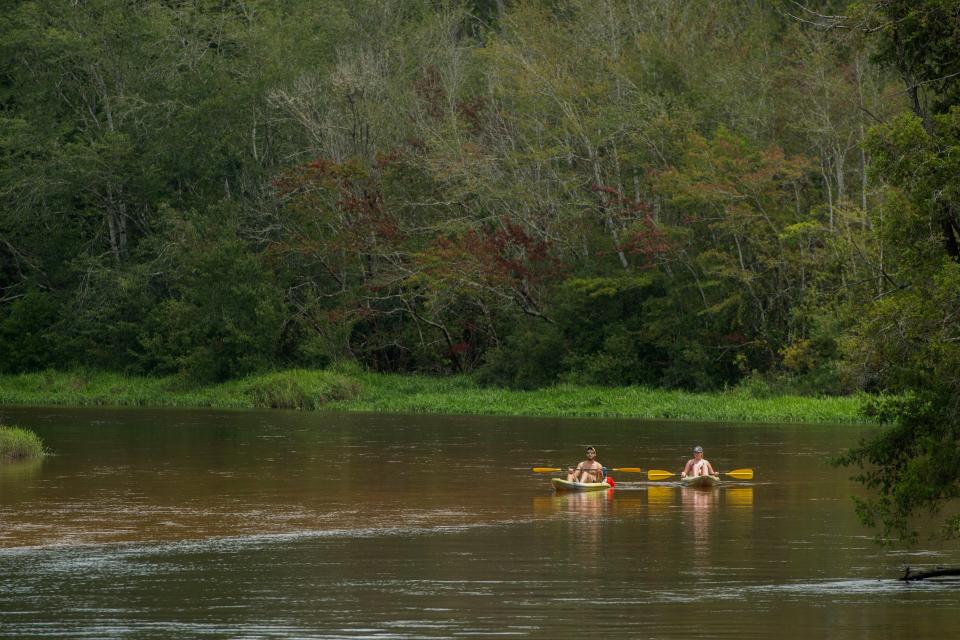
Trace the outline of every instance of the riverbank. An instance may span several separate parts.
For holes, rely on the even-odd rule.
[[[176,376],[160,378],[134,377],[102,372],[52,372],[0,376],[0,405],[37,406],[107,406],[318,409],[377,412],[575,417],[610,417],[712,421],[819,423],[869,423],[859,412],[865,397],[854,396],[813,398],[797,396],[755,397],[745,388],[707,394],[636,387],[613,388],[564,385],[532,391],[519,391],[480,387],[464,376],[435,377],[369,373],[347,367],[337,370],[290,370],[260,375],[216,385],[196,386]]]
[[[15,426],[0,424],[0,463],[30,460],[42,457],[44,453],[43,443],[34,432]]]

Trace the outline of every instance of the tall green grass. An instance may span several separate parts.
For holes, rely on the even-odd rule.
[[[357,380],[334,371],[295,369],[253,376],[216,385],[195,385],[177,376],[161,377],[131,377],[114,373],[81,371],[67,372],[44,371],[40,373],[0,376],[0,405],[32,405],[180,407],[316,409],[332,401],[345,400],[360,393]]]
[[[384,412],[575,417],[628,417],[678,420],[789,423],[863,423],[869,421],[859,413],[866,396],[821,397],[781,396],[766,398],[755,397],[745,390],[737,389],[725,392],[697,393],[632,386],[616,388],[563,385],[532,391],[519,391],[479,387],[466,377],[435,378],[416,376],[357,373],[364,392],[354,399],[330,403],[330,407],[343,410]]]
[[[0,376],[0,405],[39,405],[170,406],[185,407],[325,409],[374,412],[579,417],[620,417],[708,421],[861,423],[868,421],[859,414],[864,396],[814,397],[789,396],[757,397],[747,389],[708,393],[694,393],[637,387],[610,388],[564,385],[533,391],[518,391],[481,387],[465,376],[434,377],[367,373],[356,367],[340,367],[330,370],[295,369],[259,375],[217,385],[195,386],[178,377],[154,378],[131,377],[99,372],[53,372]]]
[[[0,425],[0,462],[11,462],[38,458],[44,456],[44,448],[41,439],[33,432],[19,427]]]

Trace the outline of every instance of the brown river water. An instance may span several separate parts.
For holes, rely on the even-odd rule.
[[[957,545],[922,539],[919,549],[881,549],[856,519],[850,497],[860,491],[847,470],[829,467],[824,461],[876,428],[851,426],[714,424],[628,420],[413,416],[262,411],[64,409],[0,408],[2,421],[35,429],[54,453],[39,463],[0,466],[0,638],[459,638],[463,637],[570,638],[601,635],[608,638],[952,638],[960,621],[960,584],[950,581],[904,584],[895,580],[903,565],[922,567],[960,563]],[[698,443],[718,470],[751,467],[757,472],[753,481],[728,481],[713,490],[686,489],[671,482],[647,482],[642,474],[615,473],[615,492],[555,496],[547,474],[533,474],[532,466],[565,466],[580,459],[587,444],[596,445],[604,465],[678,470]]]

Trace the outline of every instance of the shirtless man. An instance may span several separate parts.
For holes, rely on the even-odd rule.
[[[567,480],[585,483],[597,483],[603,481],[603,466],[596,460],[597,452],[593,445],[586,449],[587,460],[580,462],[575,469],[572,466],[568,468]]]
[[[681,473],[681,478],[692,477],[696,477],[705,475],[720,476],[713,468],[710,462],[703,457],[703,448],[697,445],[694,449],[694,457],[687,461],[684,469]]]

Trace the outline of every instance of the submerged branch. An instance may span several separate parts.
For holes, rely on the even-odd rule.
[[[913,571],[910,566],[906,566],[904,575],[899,580],[907,582],[921,580],[929,578],[948,576],[960,576],[960,567],[940,567],[930,570],[921,570]]]

